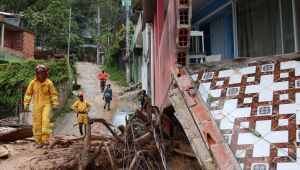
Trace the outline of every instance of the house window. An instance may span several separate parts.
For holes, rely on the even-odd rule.
[[[244,57],[252,57],[272,55],[282,53],[281,43],[280,24],[280,18],[279,5],[278,1],[270,0],[244,0],[242,1],[237,1],[237,28],[238,38],[239,56]],[[286,38],[286,46],[289,46],[288,42],[292,38],[287,35]],[[288,0],[282,0],[285,1],[290,1]]]
[[[282,25],[283,41],[284,53],[290,53],[295,51],[294,41],[294,37],[293,20],[293,15],[292,0],[281,0],[282,18]]]
[[[191,58],[189,59],[191,64],[196,64],[197,63],[197,59],[195,58]]]

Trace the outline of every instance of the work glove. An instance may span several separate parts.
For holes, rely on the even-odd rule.
[[[58,106],[54,105],[52,106],[54,107],[52,107],[55,112],[58,108]]]
[[[27,112],[29,111],[29,105],[28,104],[24,104],[24,111]]]

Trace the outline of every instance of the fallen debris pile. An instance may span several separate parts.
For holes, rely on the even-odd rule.
[[[122,125],[118,127],[114,127],[103,119],[90,118],[88,121],[85,137],[65,136],[55,136],[51,138],[50,145],[40,149],[32,149],[29,153],[31,155],[39,150],[41,153],[23,163],[19,168],[22,169],[81,169],[81,170],[88,169],[165,169],[169,168],[174,169],[182,169],[188,167],[188,169],[200,169],[198,162],[184,134],[178,131],[184,132],[181,128],[174,124],[172,135],[164,129],[165,116],[161,117],[157,107],[150,107],[148,113],[138,110],[126,120],[126,126]],[[104,125],[112,135],[108,136],[92,134],[92,124],[100,123]],[[15,144],[20,144],[21,150],[28,148],[28,142],[34,143],[29,139],[16,141]]]
[[[166,169],[168,165],[167,164],[166,155],[172,153],[177,154],[189,159],[196,161],[193,153],[185,151],[180,151],[178,143],[174,141],[163,139],[163,133],[161,127],[161,119],[159,115],[159,111],[157,107],[151,107],[150,111],[147,115],[138,110],[125,122],[127,122],[126,127],[122,126],[122,125],[118,127],[118,133],[111,128],[111,125],[102,119],[90,119],[91,124],[96,122],[104,124],[113,136],[113,138],[106,141],[102,141],[96,146],[92,144],[89,136],[90,134],[90,126],[87,127],[87,131],[84,149],[81,151],[78,165],[78,169],[100,169],[105,168],[116,169],[120,168],[129,169]]]

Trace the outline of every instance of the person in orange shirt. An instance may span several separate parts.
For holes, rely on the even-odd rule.
[[[108,76],[103,69],[102,72],[98,74],[98,77],[100,81],[101,92],[103,92],[105,87],[107,78]]]

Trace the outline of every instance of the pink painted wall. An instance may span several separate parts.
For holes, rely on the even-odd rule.
[[[166,97],[171,81],[171,69],[175,66],[176,46],[176,30],[177,26],[176,13],[176,1],[170,0],[169,3],[167,15],[163,23],[164,15],[164,1],[160,0],[157,0],[157,9],[154,19],[154,78],[154,104],[161,108],[169,104]]]

